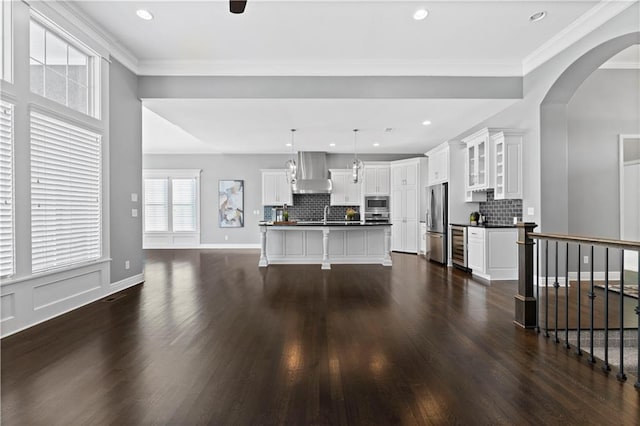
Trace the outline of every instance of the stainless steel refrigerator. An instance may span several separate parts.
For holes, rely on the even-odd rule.
[[[430,246],[429,259],[443,264],[447,264],[448,216],[448,187],[446,182],[442,184],[434,185],[427,188],[428,204],[426,221],[427,227],[427,236]]]

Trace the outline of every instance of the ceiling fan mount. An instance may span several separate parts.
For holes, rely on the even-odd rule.
[[[247,0],[230,0],[229,2],[230,12],[234,14],[241,14],[245,11]]]

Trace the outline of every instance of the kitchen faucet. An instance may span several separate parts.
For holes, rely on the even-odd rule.
[[[323,220],[323,224],[326,225],[327,223],[327,215],[330,211],[330,207],[329,205],[325,205],[324,210]]]

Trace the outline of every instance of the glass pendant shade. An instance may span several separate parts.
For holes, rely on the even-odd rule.
[[[285,164],[287,179],[289,183],[295,183],[296,181],[297,169],[297,165],[294,159],[294,134],[296,131],[296,129],[291,129],[291,157]]]
[[[353,183],[357,183],[361,180],[361,176],[363,167],[363,162],[357,158],[357,152],[356,148],[357,144],[357,135],[358,129],[354,129],[354,158],[352,164],[352,173]]]

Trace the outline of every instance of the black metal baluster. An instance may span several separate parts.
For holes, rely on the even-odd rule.
[[[587,360],[591,363],[595,363],[596,359],[593,354],[594,350],[594,301],[595,297],[594,288],[594,247],[595,246],[591,245],[590,254],[590,262],[591,266],[590,271],[591,275],[590,280],[590,291],[588,295],[590,302],[590,354]]]
[[[569,244],[567,241],[566,245],[565,260],[565,343],[564,345],[566,349],[570,349],[569,338],[569,270]]]
[[[640,389],[640,298],[636,300],[638,300],[638,304],[635,308],[635,312],[638,318],[638,341],[637,364],[637,376],[636,374],[637,380],[635,384],[634,383],[635,388]],[[640,296],[640,251],[637,252],[638,258],[638,280],[637,285],[638,293]],[[624,264],[622,268],[622,273],[624,273]]]
[[[558,333],[558,291],[559,287],[558,278],[558,243],[556,240],[555,245],[555,272],[554,291],[555,295],[554,312],[554,340],[557,344],[559,342]]]
[[[604,363],[602,367],[603,371],[607,372],[611,370],[608,360],[609,358],[608,354],[609,346],[608,342],[609,332],[609,322],[608,320],[609,310],[609,249],[608,246],[605,250],[605,285],[604,308]]]
[[[548,279],[549,281],[548,274],[548,240],[545,240],[545,331],[544,336],[549,338],[548,327]]]
[[[616,377],[620,381],[626,381],[627,377],[624,373],[624,250],[620,250],[621,256],[620,260],[621,270],[620,283],[619,306],[620,336],[619,352],[620,362],[619,371]]]
[[[578,257],[577,280],[577,336],[576,351],[576,355],[580,356],[582,355],[581,346],[581,292],[581,246],[582,245],[578,244]]]
[[[537,253],[536,260],[536,327],[535,329],[538,334],[540,333],[540,321],[539,323],[540,312],[539,314],[540,306],[539,288],[540,280],[540,263],[539,259],[540,253],[540,248],[539,239],[536,242],[536,255]],[[640,334],[640,327],[639,332]]]

